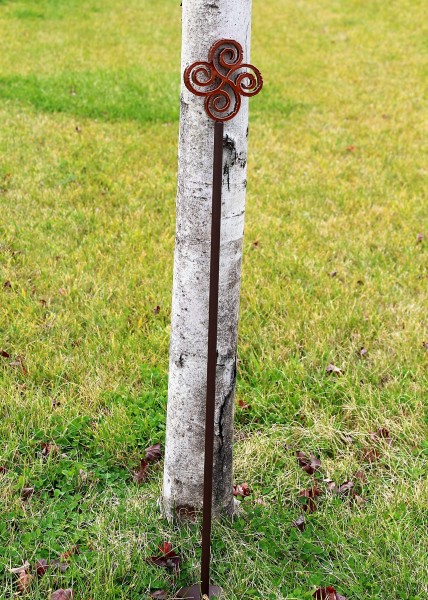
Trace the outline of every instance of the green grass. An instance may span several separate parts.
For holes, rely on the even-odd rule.
[[[242,502],[242,515],[234,522],[215,525],[213,575],[231,600],[310,598],[317,586],[332,585],[350,600],[423,600],[427,597],[428,457],[428,354],[422,343],[428,340],[428,217],[426,205],[427,146],[426,91],[426,13],[423,0],[372,1],[254,0],[253,59],[265,76],[266,88],[252,103],[248,195],[240,332],[238,398],[251,406],[236,409],[236,482],[248,481],[253,493]],[[132,0],[120,5],[112,0],[4,0],[0,2],[1,47],[0,68],[0,349],[12,356],[0,358],[0,465],[7,470],[0,477],[0,599],[12,599],[17,593],[16,578],[8,569],[42,558],[54,559],[77,543],[80,549],[65,574],[51,573],[36,581],[26,598],[46,600],[52,588],[73,586],[78,600],[143,599],[156,589],[168,589],[171,598],[178,585],[198,579],[198,527],[172,528],[159,516],[162,463],[153,466],[148,482],[137,488],[131,474],[148,445],[164,438],[173,246],[179,92],[180,2]],[[368,500],[363,506],[324,493],[304,532],[290,526],[301,512],[299,493],[311,480],[296,463],[294,450],[316,453],[323,461],[320,476],[341,483],[363,468],[367,477],[358,492]],[[168,539],[184,559],[179,581],[144,560]],[[379,441],[379,460],[369,463],[365,457],[378,427],[389,429],[393,445]],[[59,449],[47,458],[41,456],[41,443],[53,440]],[[329,377],[325,370],[330,361],[343,370],[342,377]],[[30,500],[21,501],[21,490],[28,485],[36,489]]]

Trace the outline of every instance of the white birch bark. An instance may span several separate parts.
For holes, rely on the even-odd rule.
[[[207,348],[212,175],[214,122],[204,112],[204,99],[194,95],[182,84],[179,148],[176,237],[172,313],[167,422],[163,498],[165,514],[170,518],[177,516],[185,517],[202,508]],[[248,98],[243,98],[239,114],[225,125],[224,149],[218,345],[213,510],[215,516],[233,513],[232,485],[233,481],[232,458],[233,424],[238,320],[245,204],[248,125]],[[244,62],[250,62],[251,0],[183,0],[182,74],[190,63],[207,59],[210,46],[219,39],[234,39],[244,47]]]

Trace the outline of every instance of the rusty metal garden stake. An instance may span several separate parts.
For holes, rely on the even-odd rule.
[[[214,141],[211,242],[209,307],[207,378],[205,440],[204,483],[202,541],[201,583],[183,588],[179,591],[177,597],[192,600],[210,599],[221,595],[221,588],[210,585],[211,536],[213,480],[214,428],[216,385],[217,343],[221,218],[224,123],[237,115],[241,105],[241,96],[253,96],[260,92],[263,82],[260,72],[252,65],[243,63],[243,50],[241,45],[233,40],[218,40],[210,49],[208,62],[196,62],[185,69],[184,82],[187,88],[196,95],[205,97],[205,110],[208,116],[214,120]]]

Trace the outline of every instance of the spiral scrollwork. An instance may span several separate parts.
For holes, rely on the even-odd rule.
[[[239,43],[233,40],[219,40],[213,44],[209,52],[209,62],[202,61],[193,63],[184,70],[184,82],[188,90],[196,95],[205,97],[205,110],[211,119],[222,122],[230,120],[238,114],[241,106],[241,96],[251,97],[259,93],[263,85],[263,80],[260,71],[252,65],[243,62],[243,48]]]

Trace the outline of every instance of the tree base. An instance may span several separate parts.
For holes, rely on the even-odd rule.
[[[185,587],[180,589],[175,598],[190,600],[202,600],[207,597],[201,595],[201,591],[200,584],[196,584],[194,585]],[[221,588],[217,586],[210,586],[209,591],[209,599],[214,598],[219,598],[223,597]]]

